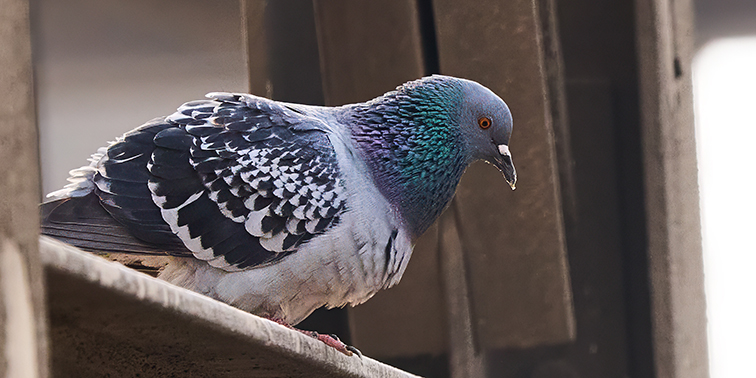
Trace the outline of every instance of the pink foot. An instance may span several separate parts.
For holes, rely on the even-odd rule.
[[[268,319],[286,327],[290,329],[295,330],[318,340],[344,354],[348,356],[351,356],[355,354],[362,358],[361,352],[357,348],[348,345],[339,340],[339,338],[335,335],[330,335],[320,334],[314,331],[308,331],[299,329],[292,326],[280,319],[267,317]]]
[[[356,353],[359,357],[363,357],[361,353],[357,348],[347,345],[338,339],[337,335],[329,335],[319,334],[313,331],[300,331],[311,336],[332,347],[338,351],[348,356],[351,356]]]

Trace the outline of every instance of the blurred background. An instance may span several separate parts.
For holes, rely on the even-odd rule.
[[[43,194],[64,186],[68,170],[86,164],[87,157],[104,143],[154,117],[170,114],[181,103],[200,98],[210,91],[249,91],[249,81],[239,2],[231,0],[216,1],[88,0],[31,0],[32,30]],[[756,287],[756,247],[752,235],[756,228],[756,208],[753,142],[756,138],[756,119],[753,115],[756,91],[756,0],[695,0],[696,50],[693,68],[697,144],[699,160],[708,326],[710,369],[712,378],[752,377],[751,363],[756,337],[756,304],[753,299]],[[603,344],[585,341],[585,354],[604,353]],[[565,40],[565,48],[591,50],[575,41]],[[579,291],[575,299],[580,323],[580,295],[590,296],[589,292]],[[535,352],[540,357],[559,354],[550,349]],[[516,352],[501,358],[503,364],[518,357]],[[621,353],[635,345],[614,347]],[[635,356],[620,360],[632,366]],[[632,377],[645,377],[640,367]],[[449,373],[432,371],[425,374],[442,376]],[[618,104],[614,116],[621,116],[623,109]],[[628,278],[624,285],[639,285]],[[573,89],[584,82],[572,81]],[[573,277],[572,288],[580,287]],[[628,330],[635,329],[630,325],[620,325]],[[401,83],[388,83],[389,89]],[[572,377],[594,375],[562,375]]]
[[[43,193],[48,193],[65,184],[68,170],[83,165],[90,154],[103,144],[153,118],[172,113],[181,103],[201,98],[210,91],[248,91],[247,72],[242,50],[241,20],[237,1],[123,1],[72,0],[62,1],[39,0],[31,2],[37,104],[41,151]]]

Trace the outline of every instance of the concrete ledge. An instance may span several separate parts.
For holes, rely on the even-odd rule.
[[[46,272],[51,344],[52,368],[54,376],[101,377],[105,376],[216,377],[230,376],[267,377],[415,377],[410,374],[366,357],[347,357],[320,342],[267,320],[250,314],[196,293],[180,288],[46,237],[40,237],[40,256]]]

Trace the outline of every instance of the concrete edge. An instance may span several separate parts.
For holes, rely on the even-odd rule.
[[[357,377],[416,377],[416,376],[367,357],[346,356],[318,341],[266,319],[251,314],[205,296],[146,275],[45,236],[40,236],[40,258],[44,267],[68,274],[127,296],[162,307],[178,315],[190,317],[207,324],[221,332],[241,337],[249,341],[288,356],[310,362],[315,365],[347,375]]]

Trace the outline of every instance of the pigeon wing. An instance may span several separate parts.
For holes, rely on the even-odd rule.
[[[297,251],[302,244],[325,232],[339,221],[339,216],[345,209],[344,190],[334,149],[325,131],[318,125],[323,123],[269,100],[248,95],[214,93],[209,100],[191,102],[184,105],[165,121],[178,126],[161,130],[154,136],[155,149],[148,164],[150,174],[149,185],[153,200],[160,208],[162,217],[195,257],[225,270],[232,271],[269,264]]]

